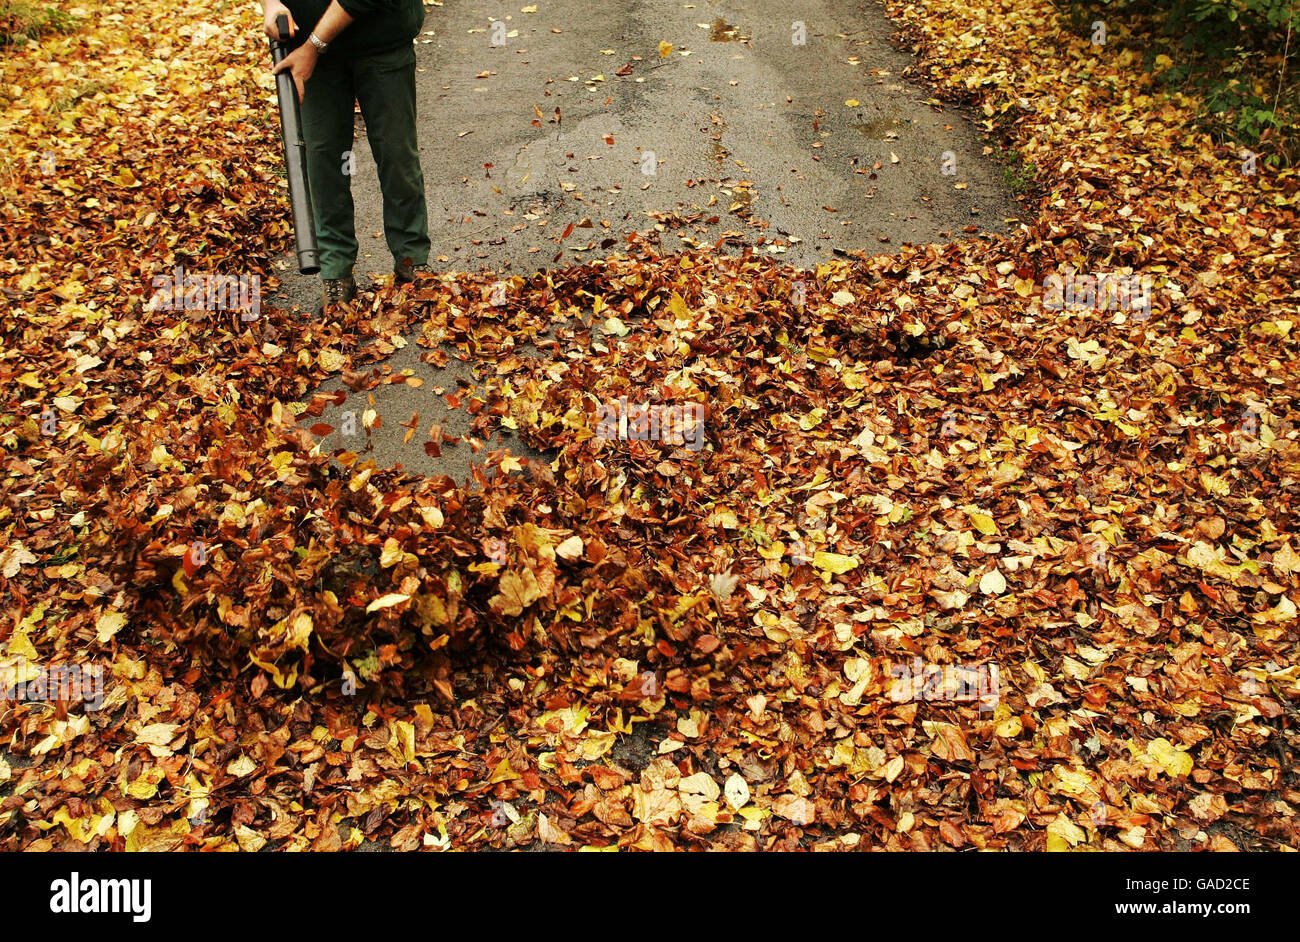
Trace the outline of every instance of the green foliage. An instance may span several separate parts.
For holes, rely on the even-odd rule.
[[[73,87],[62,91],[53,101],[51,106],[54,113],[62,113],[72,108],[83,98],[92,98],[100,92],[109,91],[111,87],[108,83],[97,80],[87,80],[79,83]]]
[[[6,46],[39,40],[47,36],[72,32],[80,26],[81,19],[60,9],[23,0],[0,0],[0,46]]]
[[[1265,162],[1274,165],[1294,162],[1300,149],[1300,88],[1290,65],[1300,44],[1300,2],[1293,0],[1068,0],[1067,14],[1075,27],[1086,34],[1092,21],[1101,20],[1107,24],[1108,42],[1119,42],[1145,52],[1147,63],[1164,87],[1199,94],[1207,104],[1201,124],[1219,141],[1261,147]]]
[[[1003,148],[996,158],[1003,168],[1003,181],[1005,186],[1018,196],[1031,192],[1034,185],[1037,173],[1036,167],[1031,163],[1025,162],[1021,154],[1013,149]]]

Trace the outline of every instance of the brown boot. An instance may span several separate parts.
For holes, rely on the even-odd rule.
[[[415,264],[408,257],[394,264],[394,285],[401,285],[411,284],[416,280],[417,276],[429,274],[430,270],[427,264]]]
[[[332,279],[322,279],[322,299],[320,305],[315,309],[316,316],[322,316],[326,308],[335,304],[352,302],[356,296],[356,284],[354,278],[350,275]]]

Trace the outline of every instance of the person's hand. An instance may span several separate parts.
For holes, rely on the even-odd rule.
[[[287,16],[289,24],[289,37],[296,35],[298,29],[291,13],[284,4],[275,0],[269,0],[264,7],[264,30],[268,38],[274,40],[280,39],[275,20],[282,15]]]
[[[305,91],[305,84],[312,74],[319,56],[318,50],[310,43],[306,43],[291,52],[273,69],[274,75],[289,69],[297,89],[299,102],[302,102]]]

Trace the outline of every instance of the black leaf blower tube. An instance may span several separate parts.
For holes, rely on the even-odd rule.
[[[319,254],[309,183],[306,170],[306,146],[303,135],[300,106],[295,83],[290,71],[286,70],[276,75],[276,84],[298,266],[301,274],[315,274],[320,271]],[[281,15],[276,19],[276,28],[280,38],[270,42],[273,63],[278,64],[288,55],[289,26],[287,16]]]

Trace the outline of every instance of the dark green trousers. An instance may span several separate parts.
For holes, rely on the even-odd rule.
[[[329,52],[322,56],[305,86],[302,113],[307,152],[307,169],[319,245],[322,278],[338,278],[351,274],[358,253],[351,188],[354,101],[359,104],[376,164],[382,197],[385,238],[396,263],[408,259],[418,265],[427,263],[430,248],[425,193],[416,133],[415,58],[414,46],[406,45],[396,50],[376,55],[333,60]]]

